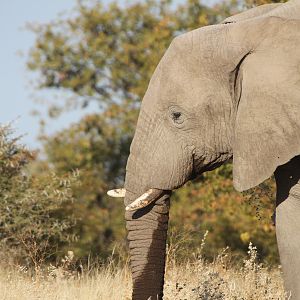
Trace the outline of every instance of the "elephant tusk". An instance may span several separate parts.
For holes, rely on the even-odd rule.
[[[108,195],[112,197],[125,197],[126,191],[124,188],[119,188],[121,189],[116,189],[110,190],[107,192],[107,196]]]
[[[159,198],[164,192],[163,190],[155,189],[149,189],[149,190],[134,201],[125,208],[127,212],[128,211],[131,211],[139,209],[144,207],[148,205]]]

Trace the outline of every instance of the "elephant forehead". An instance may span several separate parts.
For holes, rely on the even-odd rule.
[[[224,94],[224,87],[220,85],[217,81],[210,78],[206,76],[197,75],[197,76],[186,78],[180,81],[173,80],[167,81],[162,85],[164,85],[161,89],[161,95],[160,100],[161,104],[167,109],[168,105],[175,104],[179,105],[187,109],[196,107],[200,109],[202,108],[204,109],[208,106],[213,105],[222,99]]]
[[[205,76],[198,75],[192,76],[183,76],[181,73],[181,76],[170,76],[166,78],[161,78],[154,83],[150,85],[144,97],[142,104],[142,109],[152,115],[157,114],[161,111],[163,112],[173,105],[177,105],[188,111],[195,112],[194,109],[197,108],[197,112],[204,113],[210,110],[214,110],[218,108],[225,97],[223,96],[228,92],[224,86],[220,85],[217,81]]]

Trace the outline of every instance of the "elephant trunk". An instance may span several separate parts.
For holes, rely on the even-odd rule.
[[[133,286],[133,290],[132,299],[136,300],[157,299],[162,299],[163,292],[165,265],[166,243],[169,215],[169,199],[171,192],[165,192],[159,199],[150,205],[136,211],[125,211],[126,227],[128,231],[128,237]],[[132,191],[140,191],[142,187],[135,188],[127,184],[126,188],[125,205],[127,205],[140,195]]]
[[[132,299],[137,300],[158,299],[162,299],[163,295],[164,276],[165,268],[166,243],[169,215],[170,199],[171,191],[174,187],[173,183],[174,179],[172,175],[176,173],[174,164],[173,157],[167,142],[161,126],[162,122],[158,122],[154,117],[151,118],[148,113],[141,111],[136,131],[130,150],[130,154],[127,162],[126,171],[125,186],[126,192],[124,201],[126,208],[125,216],[128,233],[128,238],[133,284],[133,292]],[[142,200],[146,206],[136,204],[137,199]],[[144,196],[150,191],[151,197],[144,201]],[[135,210],[133,210],[137,207],[143,207]]]

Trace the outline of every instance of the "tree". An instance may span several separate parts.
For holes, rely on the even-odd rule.
[[[69,207],[68,214],[74,214],[78,220],[75,229],[75,234],[81,237],[77,241],[73,243],[72,248],[77,256],[86,256],[90,254],[101,254],[102,257],[108,257],[112,252],[116,241],[120,241],[119,245],[121,248],[124,241],[125,231],[123,220],[123,204],[121,200],[112,199],[106,196],[106,191],[116,186],[121,185],[124,177],[124,167],[128,154],[131,137],[125,129],[127,124],[116,124],[112,127],[107,121],[106,114],[101,115],[93,114],[85,117],[78,123],[46,140],[45,145],[45,149],[48,159],[59,174],[63,174],[71,169],[77,169],[81,170],[80,183],[82,184],[73,190],[78,200]],[[121,120],[126,122],[126,119],[120,118],[121,111],[116,121],[117,123]],[[112,115],[108,119],[113,120]]]
[[[195,181],[187,183],[186,187],[177,191],[172,200],[170,222],[170,231],[177,233],[179,228],[181,235],[190,237],[179,243],[184,243],[180,250],[179,257],[188,257],[188,253],[196,253],[204,234],[208,229],[209,233],[206,242],[205,253],[207,257],[213,258],[218,250],[229,247],[238,255],[243,256],[247,251],[249,242],[253,242],[257,246],[260,258],[266,259],[269,263],[278,263],[278,256],[275,235],[275,228],[271,218],[275,208],[274,192],[275,188],[274,180],[270,179],[257,187],[242,194],[234,190],[232,176],[232,164],[228,163],[213,171],[205,173]]]

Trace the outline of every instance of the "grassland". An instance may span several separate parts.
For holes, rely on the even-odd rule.
[[[166,269],[165,299],[169,300],[180,299],[192,300],[196,299],[207,300],[250,300],[288,299],[283,290],[280,267],[269,269],[257,263],[257,253],[255,248],[250,244],[247,258],[238,266],[234,264],[231,256],[227,249],[218,255],[213,262],[207,262],[202,256],[200,252],[193,259],[180,264],[176,262],[175,256],[169,254]],[[51,266],[33,275],[29,270],[21,266],[2,268],[0,274],[0,283],[1,299],[10,300],[35,300],[39,299],[56,300],[90,300],[109,299],[113,300],[130,299],[131,289],[131,280],[129,270],[127,266],[120,267],[111,260],[107,266],[89,268],[87,271],[83,270],[80,274],[70,268],[74,259],[71,251],[59,266]]]

